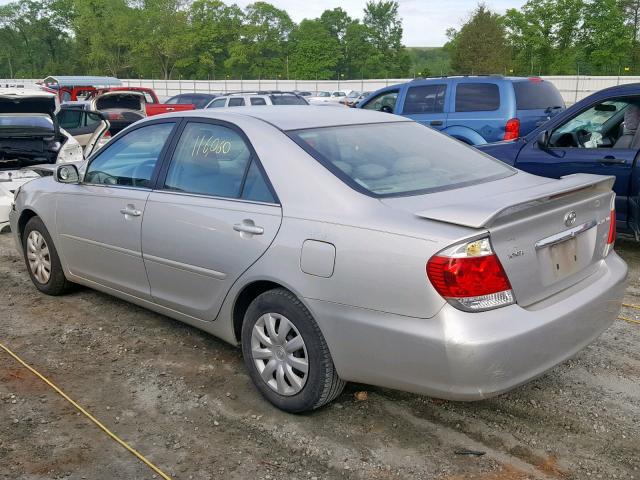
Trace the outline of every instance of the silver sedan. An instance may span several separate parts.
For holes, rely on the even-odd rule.
[[[279,408],[296,413],[320,407],[338,396],[346,381],[356,381],[449,399],[475,400],[501,393],[545,372],[592,342],[617,316],[628,268],[613,250],[615,235],[613,178],[581,174],[554,180],[522,173],[453,139],[404,118],[363,110],[304,107],[249,107],[225,111],[202,110],[152,117],[127,128],[84,164],[52,166],[48,175],[25,184],[16,194],[10,223],[35,286],[45,294],[60,295],[73,284],[86,285],[193,325],[242,348],[248,372],[259,391]]]

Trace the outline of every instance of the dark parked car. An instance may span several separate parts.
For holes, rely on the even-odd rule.
[[[538,77],[529,78],[493,76],[458,76],[420,79],[380,89],[358,104],[357,108],[376,110],[405,116],[425,125],[434,128],[469,144],[476,145],[505,140],[512,140],[528,133],[563,109],[565,105],[561,95],[553,84]]]
[[[640,169],[637,160],[640,149],[640,84],[636,83],[608,88],[595,93],[575,104],[526,136],[514,142],[503,142],[478,147],[484,152],[520,169],[535,174],[555,178],[577,173],[586,173],[615,176],[617,227],[619,231],[635,234],[636,238],[640,237],[639,219]]]
[[[206,107],[217,95],[208,93],[181,93],[183,94],[176,95],[168,99],[165,103],[170,105],[185,104],[194,104],[196,109],[202,109]]]

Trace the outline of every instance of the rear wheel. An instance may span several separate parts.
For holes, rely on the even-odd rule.
[[[301,412],[318,408],[336,398],[344,388],[345,382],[338,377],[325,340],[317,324],[308,310],[292,293],[284,289],[274,289],[261,294],[250,305],[245,315],[242,331],[242,345],[244,360],[254,383],[263,396],[280,409],[290,412]]]
[[[59,295],[65,293],[69,288],[71,284],[67,281],[62,268],[60,260],[50,235],[44,224],[38,216],[32,218],[27,222],[22,236],[25,261],[29,274],[34,285],[42,292],[49,295]]]

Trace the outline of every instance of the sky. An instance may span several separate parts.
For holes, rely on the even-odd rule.
[[[479,0],[399,0],[400,6],[400,15],[403,21],[404,33],[404,43],[408,46],[442,46],[447,40],[445,33],[448,28],[453,27],[457,28],[468,18],[469,14],[477,5]],[[299,22],[305,18],[317,18],[324,10],[341,7],[351,16],[355,18],[361,18],[366,0],[267,0],[279,8],[287,11],[294,21]],[[525,0],[486,0],[485,4],[494,11],[502,13],[509,8],[518,8],[525,4]],[[236,3],[243,8],[256,0],[223,0],[227,3]],[[7,4],[11,0],[0,0],[0,4]]]
[[[404,43],[408,46],[442,46],[447,40],[445,33],[448,28],[453,27],[457,28],[468,18],[469,14],[478,4],[478,0],[399,0],[400,6],[399,11],[403,21],[404,35]],[[317,18],[324,10],[339,7],[343,8],[349,15],[355,18],[362,18],[362,12],[367,0],[267,0],[279,8],[287,11],[293,20],[298,22],[305,18]],[[509,8],[518,8],[525,4],[525,0],[488,0],[484,2],[490,9],[502,14]],[[250,0],[235,0],[239,6],[243,7],[253,2]]]

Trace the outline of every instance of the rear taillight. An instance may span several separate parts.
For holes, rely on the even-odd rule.
[[[505,132],[503,140],[514,140],[518,138],[520,134],[520,120],[517,118],[513,118],[508,120],[505,126]]]
[[[608,237],[607,244],[609,245],[613,245],[616,239],[616,214],[615,209],[612,209],[610,213],[610,220]]]
[[[429,260],[426,268],[428,277],[435,289],[451,304],[457,308],[467,311],[484,311],[508,305],[514,303],[514,297],[509,280],[498,258],[492,249],[488,237],[474,241],[458,244],[441,251]]]
[[[102,139],[103,138],[111,138],[111,134],[109,130],[107,130],[103,135]]]

